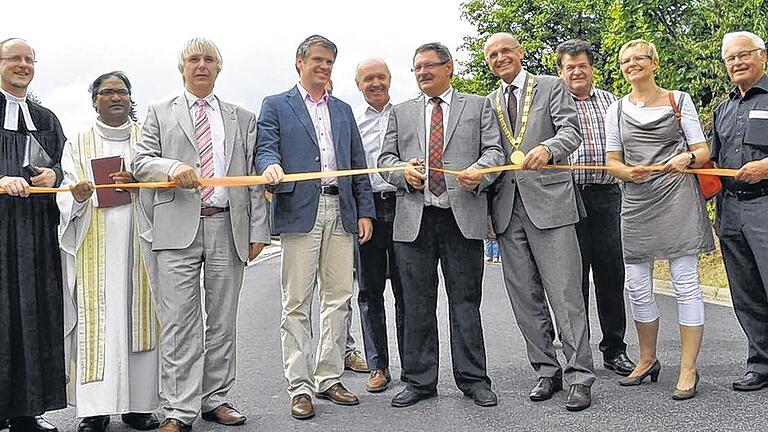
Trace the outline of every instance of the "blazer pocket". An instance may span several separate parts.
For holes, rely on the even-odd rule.
[[[173,201],[175,197],[175,189],[158,189],[154,196],[154,200],[153,205],[155,206],[168,203]]]
[[[285,193],[292,193],[295,187],[295,182],[289,182],[285,183],[281,183],[275,186],[273,186],[271,192],[276,194]]]
[[[567,182],[571,181],[573,175],[569,172],[558,172],[560,173],[550,174],[545,176],[541,176],[540,178],[542,185],[548,185],[560,183]]]

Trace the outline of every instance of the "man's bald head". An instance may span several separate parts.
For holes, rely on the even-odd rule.
[[[485,42],[483,51],[484,57],[492,72],[506,83],[510,83],[515,79],[522,69],[522,59],[524,55],[524,49],[513,35],[509,33],[495,33]]]
[[[390,100],[389,91],[391,79],[391,74],[389,68],[383,60],[376,58],[361,61],[357,66],[355,81],[359,90],[363,93],[364,98],[369,105],[378,111],[381,112],[386,105]]]
[[[25,40],[18,38],[10,38],[0,42],[0,86],[7,92],[17,97],[25,97],[27,89],[34,76],[35,53],[31,46]]]

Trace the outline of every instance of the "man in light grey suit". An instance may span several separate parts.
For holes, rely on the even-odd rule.
[[[499,242],[505,283],[518,325],[526,341],[529,360],[540,379],[530,394],[531,401],[545,401],[562,388],[563,373],[571,386],[566,406],[567,410],[578,411],[591,405],[590,386],[595,380],[584,303],[581,291],[581,257],[575,229],[582,208],[570,171],[539,170],[544,164],[565,164],[569,155],[578,148],[581,140],[575,103],[560,79],[552,76],[535,76],[522,69],[523,47],[511,34],[499,33],[489,37],[484,46],[485,58],[492,72],[502,80],[501,88],[488,95],[487,99],[493,103],[502,131],[505,152],[512,162],[522,164],[523,171],[509,171],[500,176],[493,186],[491,205],[492,223]],[[567,362],[563,372],[558,361],[553,344],[554,330],[547,302],[547,297],[554,313]]]
[[[393,107],[378,163],[379,167],[409,166],[407,170],[382,174],[385,180],[397,187],[393,237],[396,263],[401,280],[405,307],[404,325],[403,374],[406,387],[391,400],[394,407],[405,407],[435,396],[438,378],[439,354],[436,312],[439,262],[443,272],[450,310],[451,348],[455,381],[460,390],[480,406],[495,406],[498,401],[486,372],[486,358],[480,312],[483,270],[483,238],[486,233],[487,198],[484,190],[494,181],[495,175],[480,175],[475,170],[503,164],[503,155],[498,126],[493,118],[492,104],[484,98],[457,92],[449,85],[454,67],[449,49],[438,43],[428,43],[417,48],[413,61],[413,71],[423,95]],[[457,176],[445,174],[434,168],[461,171]],[[418,169],[425,161],[427,166],[426,175]]]
[[[198,178],[253,175],[255,171],[253,160],[256,141],[256,116],[244,109],[221,101],[212,91],[222,64],[220,52],[212,42],[204,39],[191,39],[182,50],[178,62],[186,90],[182,95],[150,107],[133,164],[134,175],[140,181],[174,181],[178,187],[157,190],[153,201],[151,242],[158,260],[157,312],[161,325],[161,389],[168,402],[164,408],[166,420],[158,430],[162,432],[188,431],[201,409],[203,419],[226,425],[241,425],[247,420],[227,400],[228,391],[234,386],[236,367],[236,321],[239,295],[246,261],[255,258],[270,240],[266,208],[262,187],[198,188]],[[200,270],[204,268],[204,280],[206,321],[203,327],[200,282]]]

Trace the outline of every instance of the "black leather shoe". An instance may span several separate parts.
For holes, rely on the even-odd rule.
[[[107,415],[102,416],[98,416],[86,417],[81,420],[78,426],[77,432],[105,432],[110,421],[110,417]]]
[[[418,393],[407,387],[397,394],[391,401],[391,405],[394,407],[407,407],[415,404],[420,401],[436,397],[437,392],[433,390],[432,392],[424,393]]]
[[[530,400],[535,401],[544,401],[549,399],[558,391],[562,391],[562,380],[561,376],[557,376],[553,377],[544,377],[540,378],[536,385],[532,390],[529,395]]]
[[[617,355],[611,358],[604,358],[603,364],[605,368],[613,371],[619,375],[624,376],[629,376],[636,366],[635,363],[631,361],[625,352],[622,352]]]
[[[24,417],[19,417],[9,418],[8,423],[10,432],[16,432],[20,431],[27,432],[58,432],[58,430],[55,426],[48,422],[41,416],[26,416]]]
[[[127,413],[121,415],[121,421],[133,429],[140,430],[151,430],[156,429],[160,426],[160,422],[156,414],[152,413]]]
[[[487,407],[496,406],[498,403],[498,399],[496,394],[489,388],[483,387],[473,389],[465,393],[465,395],[473,399],[475,404],[482,407]]]
[[[590,387],[582,384],[575,384],[570,387],[570,389],[566,404],[566,409],[569,411],[580,411],[587,408],[591,405],[591,392]]]
[[[768,375],[766,375],[751,371],[749,371],[740,379],[733,382],[732,385],[733,390],[738,391],[754,391],[762,389],[768,386]]]

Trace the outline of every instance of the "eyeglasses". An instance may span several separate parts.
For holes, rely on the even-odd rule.
[[[635,63],[639,63],[646,60],[650,60],[653,58],[649,55],[637,55],[635,56],[634,56],[622,59],[619,60],[620,65],[626,65],[630,63],[631,60]]]
[[[438,63],[427,63],[422,65],[418,65],[414,66],[411,70],[413,72],[420,72],[424,70],[428,71],[440,66],[447,64],[450,60],[446,60],[446,61]]]
[[[108,89],[103,89],[98,91],[97,94],[101,96],[110,97],[116,94],[122,97],[128,96],[130,95],[130,91],[124,88],[117,89],[113,89],[107,88]]]
[[[29,64],[33,65],[37,62],[34,58],[25,56],[20,56],[16,55],[18,56],[4,57],[0,57],[0,60],[6,60],[12,63],[20,63],[23,61]]]
[[[740,61],[745,62],[751,58],[753,52],[762,50],[764,48],[756,48],[754,49],[740,52],[734,55],[729,56],[722,58],[726,65],[730,65],[735,63],[737,57]]]

